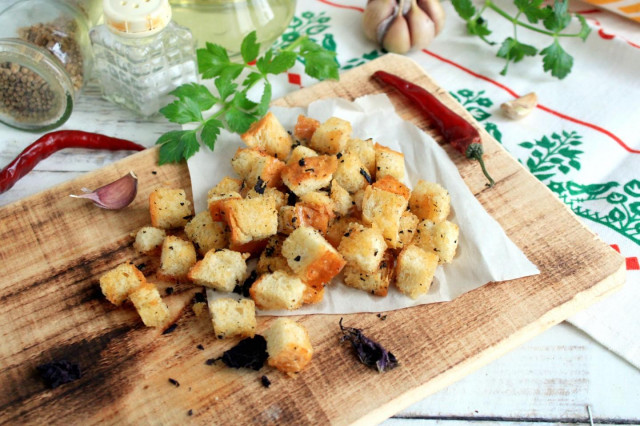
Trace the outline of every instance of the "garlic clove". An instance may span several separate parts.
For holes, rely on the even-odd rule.
[[[412,0],[411,8],[406,15],[411,41],[412,48],[417,49],[426,48],[431,42],[435,36],[435,27],[434,23],[424,11],[418,7],[416,0]]]
[[[435,28],[435,35],[438,35],[442,30],[444,26],[445,20],[445,12],[439,0],[417,0],[418,5],[430,18],[434,22]]]
[[[382,47],[389,52],[403,54],[409,51],[411,47],[411,39],[409,31],[409,27],[406,20],[402,15],[398,14],[388,28],[382,40]],[[402,0],[400,2],[400,8],[402,8]]]
[[[94,204],[101,208],[115,210],[123,208],[127,206],[135,199],[137,192],[137,177],[131,170],[128,174],[117,180],[92,191],[82,187],[83,194],[70,196],[74,198],[84,198],[92,200]]]
[[[393,19],[397,14],[399,10],[397,6],[396,0],[369,0],[369,1],[363,15],[363,26],[366,37],[371,40],[376,42],[380,42],[381,36]]]
[[[538,103],[538,98],[535,92],[532,92],[528,94],[511,101],[508,101],[500,105],[505,116],[511,119],[516,120],[520,119],[526,116],[531,113]]]

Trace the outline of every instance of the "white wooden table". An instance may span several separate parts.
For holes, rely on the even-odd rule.
[[[445,424],[496,422],[503,424],[589,423],[588,406],[594,422],[608,424],[640,424],[640,372],[620,358],[569,324],[563,323],[550,329],[528,343],[443,390],[401,412],[385,423],[390,425],[411,424]],[[160,117],[146,120],[137,119],[128,112],[101,99],[94,83],[90,84],[79,99],[70,120],[62,128],[99,132],[132,140],[146,146],[152,146],[159,135],[176,127]],[[127,153],[80,150],[67,150],[55,154],[41,163],[9,191],[0,195],[0,207],[123,158]],[[0,126],[0,166],[4,166],[40,135],[23,132]]]

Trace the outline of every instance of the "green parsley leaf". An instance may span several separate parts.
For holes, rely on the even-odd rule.
[[[471,20],[467,21],[467,29],[470,34],[478,36],[486,42],[491,45],[496,44],[487,40],[486,37],[491,34],[491,30],[489,30],[487,21],[480,17],[475,20]]]
[[[267,74],[274,74],[274,75],[282,73],[293,67],[295,63],[297,56],[296,52],[288,51],[281,51],[275,55],[271,61],[265,66]]]
[[[258,120],[256,116],[241,110],[234,106],[230,106],[225,113],[225,119],[228,127],[230,131],[241,134],[247,131],[252,123]]]
[[[203,119],[200,107],[194,99],[187,97],[179,99],[164,107],[160,111],[169,121],[180,124],[184,124],[192,122],[201,122]]]
[[[543,69],[546,71],[550,71],[552,76],[562,79],[566,77],[570,73],[573,63],[573,59],[560,45],[556,38],[553,43],[541,51],[540,53],[543,57]]]
[[[544,8],[542,6],[545,0],[514,0],[514,3],[518,10],[522,12],[530,23],[537,23],[539,20],[547,18],[551,11],[550,9]]]
[[[305,39],[301,44],[299,53],[303,58],[305,65],[305,72],[312,77],[320,80],[329,79],[333,79],[337,80],[339,77],[339,65],[336,59],[336,53],[325,49],[310,39]]]
[[[218,100],[215,96],[212,95],[208,88],[203,85],[195,83],[184,84],[169,93],[183,101],[187,98],[193,99],[198,105],[201,111],[205,111],[211,108]]]
[[[159,152],[159,158],[158,162],[160,165],[168,163],[176,163],[182,160],[190,157],[199,150],[199,145],[197,139],[195,130],[178,130],[174,131],[171,131],[160,136],[156,143],[157,144],[161,145]]]
[[[273,55],[273,51],[271,50],[267,50],[263,56],[257,59],[256,64],[257,69],[264,75],[268,75],[268,67],[272,59]]]
[[[267,112],[272,96],[272,87],[270,83],[266,81],[263,89],[263,93],[259,104],[256,110],[256,114],[259,116],[263,116]]]
[[[555,33],[558,33],[568,26],[571,21],[571,15],[568,11],[568,0],[555,0],[552,11],[543,21],[543,25],[549,30]],[[548,6],[547,9],[551,7]]]
[[[210,79],[219,75],[231,62],[225,49],[219,45],[207,42],[206,44],[206,48],[196,50],[197,55],[198,69],[201,74],[203,79]]]
[[[476,13],[476,9],[471,1],[472,0],[452,0],[452,5],[453,3],[454,8],[460,17],[464,20],[470,20]]]
[[[534,56],[538,53],[536,48],[533,46],[521,43],[511,37],[504,40],[500,48],[497,53],[498,57],[504,58],[510,61],[517,62],[521,61],[525,56]]]
[[[232,101],[232,104],[240,109],[247,110],[251,110],[255,108],[258,104],[250,100],[247,96],[246,90],[244,91],[238,91],[236,92]]]
[[[585,41],[589,35],[591,31],[591,29],[587,23],[586,19],[582,15],[578,14],[576,15],[580,23],[581,27],[578,37]]]
[[[237,84],[233,83],[232,79],[231,79],[226,76],[219,76],[214,82],[215,87],[218,91],[220,98],[223,102],[225,100],[235,92],[237,88]]]
[[[257,58],[260,49],[260,45],[257,41],[257,36],[256,31],[251,31],[243,40],[241,46],[241,53],[244,63],[249,63],[253,61]]]
[[[220,120],[209,118],[205,123],[201,133],[200,137],[203,143],[212,151],[214,151],[216,141],[224,124]]]
[[[257,72],[251,72],[251,73],[247,75],[247,76],[243,82],[242,85],[248,88],[250,88],[263,78],[263,75]]]

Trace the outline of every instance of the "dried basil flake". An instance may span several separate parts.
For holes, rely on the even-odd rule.
[[[177,323],[172,323],[168,328],[164,330],[162,334],[164,335],[172,333],[177,327],[178,326]]]
[[[264,337],[260,335],[256,335],[252,338],[246,338],[242,340],[235,346],[223,353],[221,359],[226,366],[233,368],[248,368],[258,371],[264,364],[268,356],[266,349],[266,341]]]
[[[262,375],[264,376],[261,376],[261,383],[265,388],[269,388],[270,384],[271,386],[271,382],[269,379],[266,375]]]
[[[241,295],[245,297],[250,297],[249,290],[257,278],[257,273],[254,269],[249,276],[243,283],[242,285],[236,285],[233,291],[235,293]]]
[[[366,337],[360,329],[342,326],[342,317],[339,323],[343,335],[340,340],[341,342],[348,341],[350,342],[360,362],[367,366],[375,369],[380,373],[390,370],[398,366],[398,362],[396,358],[391,352],[386,350],[378,343]]]

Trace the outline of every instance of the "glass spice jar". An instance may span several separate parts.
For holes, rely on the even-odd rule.
[[[19,0],[0,12],[0,122],[12,127],[32,131],[45,131],[58,127],[66,121],[71,113],[74,101],[90,73],[92,65],[92,55],[88,34],[90,26],[99,18],[93,0],[80,1],[36,0]]]
[[[197,70],[194,40],[189,30],[178,25],[171,20],[172,13],[168,0],[103,0],[104,24],[93,28],[90,33],[95,59],[95,67],[94,74],[99,81],[104,98],[128,108],[143,116],[151,116],[172,100],[169,93],[177,87],[183,84],[197,81]]]

